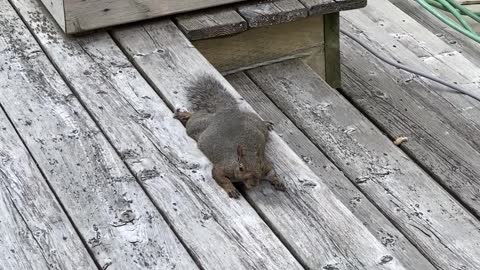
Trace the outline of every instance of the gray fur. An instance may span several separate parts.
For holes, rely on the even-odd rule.
[[[216,112],[222,109],[229,108],[237,106],[237,104],[231,96],[226,89],[216,78],[211,75],[207,74],[201,74],[187,89],[187,97],[191,104],[193,112],[204,111],[211,113]]]
[[[285,191],[285,187],[278,179],[272,168],[271,164],[265,160],[265,148],[269,133],[269,124],[253,113],[242,111],[224,86],[211,75],[203,75],[188,88],[188,98],[192,105],[193,112],[183,112],[177,111],[176,117],[186,125],[187,134],[197,141],[198,147],[209,159],[213,163],[212,176],[227,192],[230,197],[237,199],[240,195],[231,182],[241,182],[248,188],[256,186],[262,178],[270,182],[278,190]]]

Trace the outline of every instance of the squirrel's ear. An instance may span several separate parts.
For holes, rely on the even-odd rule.
[[[244,156],[244,152],[243,147],[242,145],[238,145],[237,148],[237,153],[239,160],[243,158]]]

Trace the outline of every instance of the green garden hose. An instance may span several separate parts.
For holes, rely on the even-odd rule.
[[[454,0],[416,0],[419,4],[443,22],[463,34],[476,41],[480,43],[480,35],[474,31],[472,27],[468,23],[463,16],[464,15],[470,17],[480,23],[480,14],[474,12],[465,7]],[[458,21],[458,23],[443,14],[437,9],[439,9],[450,12]]]

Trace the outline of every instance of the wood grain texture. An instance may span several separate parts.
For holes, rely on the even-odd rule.
[[[56,21],[59,26],[65,31],[66,29],[65,15],[64,8],[64,0],[40,0]]]
[[[356,9],[365,7],[367,4],[367,0],[298,0],[302,3],[309,9],[309,14],[311,15],[326,14],[333,13],[345,10]]]
[[[217,9],[210,9],[200,12],[183,14],[175,17],[175,20],[177,24],[189,40],[197,40],[223,36],[235,34],[247,30],[248,26],[247,22],[233,9],[227,8],[221,8]]]
[[[22,143],[3,111],[0,110],[0,232],[0,255],[1,269],[7,270],[26,269],[96,269],[96,266],[53,194],[35,163]],[[4,66],[0,64],[0,70]]]
[[[42,249],[35,241],[34,236],[22,218],[21,214],[17,210],[14,203],[6,192],[0,192],[0,208],[1,206],[0,216],[1,220],[0,225],[1,232],[0,237],[0,261],[2,265],[0,266],[2,270],[9,270],[24,269],[28,270],[49,269],[48,263],[44,257]]]
[[[156,0],[105,0],[101,1],[95,0],[64,0],[67,33],[75,33],[94,29],[137,21],[155,17],[168,15],[211,7],[242,1],[242,0],[167,0],[160,1]]]
[[[276,0],[272,1],[248,1],[234,5],[219,9],[210,9],[204,10],[191,14],[180,15],[176,17],[177,23],[180,28],[191,41],[219,37],[243,32],[258,27],[289,23],[305,18],[310,15],[314,15],[334,13],[344,10],[359,8],[365,6],[366,0],[348,0],[342,1],[326,0],[322,1],[314,0],[313,1],[305,0],[304,5],[298,0]],[[243,22],[248,22],[248,27],[244,27]],[[243,16],[244,20],[239,20],[239,15]],[[297,29],[302,29],[302,26],[297,26]]]
[[[224,73],[236,72],[236,71],[283,60],[289,58],[306,57],[317,53],[319,62],[323,57],[324,48],[323,17],[310,17],[296,22],[253,29],[230,37],[194,41],[193,44],[218,70]]]
[[[480,103],[473,99],[450,91],[430,81],[413,77],[410,73],[399,72],[387,66],[387,69],[392,71],[386,76],[391,76],[396,83],[400,83],[404,88],[413,90],[392,93],[383,86],[379,87],[386,96],[382,99],[391,106],[387,114],[382,112],[373,118],[380,122],[383,128],[389,131],[390,136],[399,136],[403,133],[413,139],[403,147],[442,184],[479,216],[480,212],[478,201],[480,197],[480,184],[477,180],[480,175],[480,163],[475,161],[480,159]],[[426,30],[420,34],[417,29],[405,25],[395,26],[395,20],[404,14],[390,3],[379,1],[378,6],[388,5],[392,19],[382,18],[380,12],[373,7],[367,7],[362,13],[350,12],[343,18],[342,25],[348,31],[364,31],[360,38],[375,48],[392,48],[389,53],[404,64],[449,81],[456,82],[468,91],[478,91],[480,68],[466,59],[460,54]],[[378,66],[383,69],[383,62],[380,67],[376,61],[366,62],[376,71]],[[377,76],[374,70],[368,77],[378,77],[373,82],[377,83],[384,79]],[[419,26],[414,20],[405,18],[405,23]],[[393,117],[402,121],[385,121],[387,117]],[[366,69],[364,64],[361,68],[362,75]],[[372,24],[373,20],[385,23]],[[395,27],[406,27],[403,31]],[[400,99],[389,98],[398,95]],[[362,97],[362,101],[369,101]],[[392,79],[384,83],[390,83]]]
[[[197,149],[193,140],[188,137],[182,125],[173,118],[173,114],[128,60],[107,33],[99,33],[81,38],[64,38],[59,30],[44,17],[36,18],[37,6],[31,1],[26,5],[19,5],[19,10],[29,24],[51,58],[117,151],[151,197],[197,262],[205,269],[301,269],[300,265],[248,203],[244,200],[231,200],[225,193],[211,178],[211,165],[203,154]],[[148,53],[164,55],[159,49]],[[179,73],[176,78],[185,76]],[[180,48],[188,50],[189,46]]]
[[[394,45],[402,45],[397,49],[390,50],[392,57],[397,57],[402,63],[458,84],[468,91],[477,92],[480,85],[480,66],[473,61],[478,60],[478,56],[470,58],[464,56],[461,50],[457,50],[423,27],[413,19],[389,2],[380,0],[370,0],[372,4],[360,11],[346,11],[342,17],[347,20],[359,30],[365,30],[364,34],[386,47],[395,48]],[[469,118],[474,122],[480,123],[480,103],[476,100],[461,95],[449,93],[449,91],[439,91],[442,97],[458,108],[474,107],[461,113]],[[437,84],[428,80],[423,80],[424,83],[435,89],[444,89]],[[386,16],[384,10],[388,10],[390,14]],[[408,55],[414,57],[404,57]]]
[[[308,13],[308,9],[297,0],[275,0],[271,1],[253,1],[240,4],[237,9],[240,14],[247,21],[250,28],[286,23],[298,20],[298,19],[307,17]]]
[[[0,226],[2,227],[0,237],[0,260],[2,269],[47,269],[46,263],[52,269],[95,269],[96,266],[72,225],[52,192],[43,176],[4,113],[0,109],[0,189],[1,217]],[[5,11],[0,4],[0,10]],[[0,38],[0,44],[5,41]],[[0,65],[0,70],[6,66]],[[5,48],[0,45],[0,50]],[[0,78],[5,78],[1,74]]]
[[[306,163],[316,174],[322,177],[328,186],[336,195],[349,209],[376,237],[385,247],[393,252],[395,256],[401,260],[407,269],[435,269],[428,261],[409,241],[365,196],[352,182],[348,180],[345,176],[308,138],[302,131],[298,129],[292,121],[277,107],[272,102],[245,73],[238,73],[225,77],[232,85],[259,114],[263,119],[267,119],[274,123],[274,129],[281,137]]]
[[[325,47],[325,59],[324,63],[325,67],[325,81],[333,88],[337,88],[341,87],[341,74],[340,51],[340,31],[339,13],[333,13],[331,14],[324,15],[324,25]],[[312,68],[315,67],[315,63],[308,63]]]
[[[389,252],[335,196],[326,186],[321,178],[314,174],[302,160],[280,138],[277,133],[272,133],[267,149],[267,154],[274,164],[276,169],[288,188],[287,193],[273,191],[269,185],[264,185],[247,193],[247,198],[277,234],[303,264],[307,268],[316,269],[336,267],[350,269],[370,269],[375,268],[404,269],[402,263]],[[168,21],[163,21],[114,31],[113,35],[131,59],[156,88],[172,108],[190,108],[185,89],[197,75],[204,73],[209,73],[223,83],[235,99],[240,100],[238,93],[213,68],[188,41],[174,24]],[[248,104],[241,101],[243,109],[252,110]]]
[[[291,61],[252,70],[248,73],[255,82],[282,111],[319,147],[324,151],[345,174],[371,199],[419,249],[439,269],[478,269],[480,265],[480,241],[480,222],[456,201],[402,152],[369,121],[364,117],[345,99],[335,90],[331,88],[304,64],[297,61]],[[346,84],[345,89],[351,86]]]
[[[480,59],[477,54],[480,50],[480,43],[474,41],[448,26],[439,20],[421,6],[414,0],[390,0],[390,2],[410,17],[417,21],[419,25],[428,30],[451,47],[460,52],[469,60],[479,66],[480,66]]]
[[[63,205],[100,266],[104,268],[111,267],[117,269],[170,269],[174,267],[181,269],[196,269],[196,265],[170,229],[160,214],[130,173],[114,150],[64,82],[22,21],[5,0],[0,0],[2,13],[0,52],[0,104],[4,109]],[[22,10],[30,6],[38,6],[38,2],[23,1],[16,7]],[[31,9],[27,16],[43,16],[42,11]],[[52,37],[52,32],[42,23],[43,35]],[[37,238],[47,237],[42,235],[41,224],[38,224]],[[52,229],[61,226],[54,223]],[[85,265],[80,262],[77,267]],[[80,254],[68,255],[74,257]]]

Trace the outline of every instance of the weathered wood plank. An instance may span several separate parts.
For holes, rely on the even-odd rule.
[[[441,39],[447,44],[463,54],[465,57],[478,66],[480,66],[480,59],[477,54],[480,50],[480,43],[474,41],[448,26],[439,20],[422,7],[414,0],[390,0],[396,7],[400,9],[410,17],[417,21],[422,27],[427,29]]]
[[[252,70],[248,73],[255,82],[282,111],[318,146],[328,155],[331,159],[395,224],[431,261],[435,266],[444,269],[478,269],[480,265],[480,245],[477,239],[480,239],[480,222],[466,210],[390,141],[369,121],[364,117],[345,99],[335,90],[331,88],[306,66],[299,61],[290,61]],[[369,71],[363,64],[362,69]]]
[[[211,178],[211,166],[207,159],[196,147],[194,141],[187,136],[183,127],[177,120],[173,119],[173,114],[128,60],[107,33],[99,33],[81,38],[64,38],[59,30],[44,17],[37,18],[38,7],[35,2],[22,0],[15,3],[52,60],[116,149],[121,155],[124,161],[139,180],[199,264],[205,269],[302,269],[299,264],[255,211],[245,200],[231,200],[225,193]],[[167,56],[168,51],[155,50],[147,53],[153,53]],[[184,77],[184,74],[173,72],[175,78]]]
[[[52,16],[57,22],[60,27],[65,31],[66,29],[65,15],[64,6],[64,0],[41,0],[41,1],[50,13]]]
[[[1,234],[0,235],[0,254],[1,270],[11,270],[24,269],[28,270],[45,269],[49,269],[47,261],[43,256],[42,248],[35,242],[34,236],[22,218],[20,214],[6,192],[0,192],[0,208],[1,206],[0,216],[1,220],[0,225]]]
[[[325,58],[324,62],[325,68],[325,80],[328,84],[334,88],[338,88],[341,87],[341,74],[340,51],[340,30],[339,13],[332,13],[324,16],[324,25],[325,47]],[[315,65],[314,63],[308,63],[311,67]]]
[[[143,0],[139,1],[123,0],[110,0],[106,1],[88,0],[64,0],[66,27],[68,33],[73,33],[96,29],[104,27],[127,23],[155,17],[168,15],[222,5],[241,1],[243,0],[166,0],[162,1],[154,0]]]
[[[100,266],[104,268],[111,267],[117,269],[170,269],[174,267],[181,269],[196,269],[195,264],[152,203],[79,102],[74,96],[28,30],[6,0],[0,0],[2,13],[0,53],[0,102],[20,135],[63,205]],[[33,4],[38,7],[38,2],[21,1],[20,10]],[[41,16],[42,12],[38,9],[30,11],[29,16]],[[41,25],[45,35],[53,35],[45,25]]]
[[[0,110],[0,190],[1,218],[0,224],[1,228],[0,241],[0,260],[2,269],[46,269],[47,265],[53,269],[95,269],[96,266],[59,203],[50,189],[40,171],[12,127],[3,111]],[[5,67],[3,63],[0,67],[0,74]],[[0,38],[0,44],[8,40]],[[5,11],[0,3],[0,10]],[[5,49],[1,44],[0,50]],[[2,81],[0,87],[5,86]],[[1,24],[5,22],[0,18]],[[1,74],[0,78],[5,78]]]
[[[390,8],[389,12],[402,20],[403,24],[397,19],[389,19],[382,17],[379,11],[374,8],[368,7],[358,14],[354,12],[349,13],[343,18],[345,27],[349,31],[361,31],[371,29],[369,35],[375,38],[369,38],[366,42],[375,48],[382,47],[389,47],[391,56],[406,64],[449,81],[455,82],[471,92],[477,91],[480,84],[480,66],[474,64],[460,52],[451,47],[423,28],[417,23],[387,1],[385,8]],[[438,91],[427,91],[427,95],[419,99],[425,106],[446,118],[455,129],[466,138],[475,149],[480,150],[480,119],[480,103],[477,101],[463,95],[449,91],[443,87],[428,80],[415,78],[410,73],[400,72],[393,72],[392,75],[398,76],[398,81],[407,84],[413,81]],[[419,90],[410,92],[415,95],[425,93]],[[394,26],[399,22],[402,26]],[[381,7],[386,3],[380,3]]]
[[[269,185],[264,185],[247,193],[248,199],[306,267],[316,269],[336,267],[368,269],[377,268],[403,269],[402,263],[390,253],[332,193],[318,176],[313,173],[306,165],[280,138],[276,133],[272,133],[270,142],[267,146],[267,154],[273,162],[281,178],[287,185],[288,193],[274,192]],[[203,73],[208,73],[220,80],[230,92],[233,98],[240,99],[238,94],[191,45],[175,25],[168,21],[148,23],[139,26],[116,30],[112,34],[131,59],[162,95],[172,108],[190,108],[185,89],[195,77]],[[251,110],[248,104],[241,100],[242,108]]]
[[[480,157],[480,103],[472,98],[448,91],[444,88],[426,80],[413,78],[411,74],[397,71],[375,60],[364,63],[360,71],[358,64],[350,64],[357,74],[360,72],[368,77],[376,77],[374,81],[368,83],[380,83],[379,90],[385,101],[391,108],[386,111],[390,113],[376,113],[374,117],[391,136],[399,136],[401,132],[413,138],[409,143],[404,145],[405,149],[446,187],[478,216],[480,212],[478,201],[480,197],[480,184],[477,180],[480,176],[480,163],[476,162]],[[423,40],[422,36],[396,38],[378,26],[367,22],[372,19],[364,15],[351,12],[344,19],[342,24],[348,32],[363,31],[370,38],[366,39],[364,35],[359,36],[366,42],[377,49],[388,47],[393,48],[389,52],[394,58],[401,59],[402,63],[433,74],[446,80],[458,82],[464,88],[471,91],[478,91],[480,68],[474,65],[450,48],[442,54],[431,54],[423,45],[411,40]],[[390,93],[393,88],[387,90],[380,81],[384,79],[373,73],[367,76],[365,66],[372,66],[373,62],[374,69],[379,68],[392,71],[385,75],[393,77],[395,81],[402,84],[404,88],[413,90]],[[364,103],[371,99],[359,98],[351,88],[345,88],[346,94],[358,99]],[[433,36],[428,48],[437,48],[442,42]],[[389,12],[394,17],[401,16],[401,11],[392,6]],[[401,121],[385,121],[385,117],[406,118]],[[426,57],[418,59],[419,52],[426,52]],[[419,88],[416,82],[426,87]],[[427,31],[423,35],[433,35]],[[389,98],[397,95],[399,99]],[[459,71],[460,66],[467,68]],[[385,24],[392,24],[385,20]]]
[[[257,28],[229,37],[194,41],[193,44],[217,69],[224,73],[230,73],[249,68],[274,62],[282,61],[286,58],[290,59],[309,56],[313,54],[317,54],[318,59],[323,59],[324,51],[323,17],[317,16],[286,24]]]
[[[385,246],[394,253],[396,257],[400,259],[408,269],[435,269],[426,259],[409,241],[363,194],[353,183],[349,181],[341,171],[309,140],[307,136],[295,126],[295,124],[284,115],[245,73],[237,73],[226,77],[232,85],[259,114],[262,118],[268,119],[274,123],[274,127],[281,137],[308,165],[317,175],[321,176],[336,195],[372,233]]]
[[[357,8],[365,5],[366,1],[351,0],[341,1],[328,0],[321,2],[316,1],[306,2],[307,7],[297,0],[277,0],[273,1],[250,1],[219,9],[203,10],[199,12],[177,16],[176,19],[178,25],[188,38],[193,41],[196,40],[212,38],[233,34],[241,33],[249,28],[253,28],[293,22],[304,18],[308,16],[311,8],[310,15],[336,13],[341,10]],[[245,19],[239,20],[239,12]],[[302,29],[301,25],[296,27],[296,29]],[[244,24],[246,19],[248,27]],[[236,6],[238,13],[234,10]]]
[[[298,0],[302,3],[309,9],[309,14],[311,15],[326,14],[338,12],[344,10],[356,9],[364,7],[367,5],[367,0]]]
[[[347,20],[371,39],[385,47],[395,48],[390,50],[391,56],[401,59],[402,63],[432,74],[445,80],[457,83],[468,91],[477,92],[480,85],[480,65],[476,65],[469,59],[434,35],[388,1],[376,0],[371,0],[368,7],[359,11],[346,12],[342,17]],[[453,105],[463,109],[473,107],[459,112],[467,118],[471,118],[472,122],[480,123],[480,104],[477,100],[447,91],[439,91],[440,95]],[[432,88],[445,89],[428,80],[421,80]],[[389,10],[386,17],[384,10]],[[395,45],[401,45],[397,49]],[[478,58],[478,54],[473,59]]]
[[[0,268],[5,270],[30,269],[96,269],[96,266],[47,185],[44,179],[2,110],[0,110],[0,232]],[[5,40],[0,39],[0,45]],[[5,22],[0,18],[1,23]]]
[[[175,17],[176,23],[190,41],[230,35],[245,31],[247,30],[248,26],[247,22],[233,9],[227,8],[219,8],[217,9],[211,9],[200,12],[183,14]]]
[[[272,1],[256,1],[245,3],[238,6],[237,10],[245,19],[248,23],[248,26],[251,28],[291,22],[308,16],[308,9],[297,0],[274,0]]]

